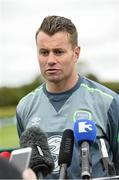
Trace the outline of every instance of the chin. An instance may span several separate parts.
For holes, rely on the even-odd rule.
[[[47,81],[51,83],[57,83],[61,82],[61,80],[58,76],[57,78],[47,78]]]
[[[61,81],[58,79],[49,79],[48,82],[55,83],[59,83]]]

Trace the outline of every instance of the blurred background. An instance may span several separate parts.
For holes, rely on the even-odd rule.
[[[110,88],[119,93],[119,23],[118,19],[119,15],[119,0],[62,0],[58,1],[54,0],[0,0],[0,71],[0,149],[19,147],[18,135],[17,135],[15,114],[16,106],[20,99],[29,92],[33,90],[43,82],[40,72],[37,59],[35,40],[35,34],[44,17],[50,15],[59,15],[68,17],[73,21],[77,28],[79,35],[79,44],[81,47],[81,52],[78,64],[78,69],[80,73]]]

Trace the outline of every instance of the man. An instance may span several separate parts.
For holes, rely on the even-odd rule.
[[[51,151],[54,159],[55,165],[54,170],[51,175],[45,178],[58,178],[59,176],[58,158],[59,150],[62,134],[65,129],[73,129],[74,125],[74,122],[78,119],[84,118],[89,119],[95,122],[97,130],[97,138],[96,143],[93,144],[91,149],[92,161],[92,177],[101,177],[109,175],[105,169],[103,168],[102,157],[98,143],[101,136],[105,141],[108,151],[110,160],[114,162],[117,173],[119,173],[119,97],[116,93],[105,87],[82,76],[78,74],[76,67],[77,62],[80,54],[80,48],[78,45],[78,37],[76,28],[74,24],[68,19],[64,17],[56,16],[47,16],[43,21],[40,27],[36,33],[36,42],[38,58],[39,63],[41,72],[46,82],[29,94],[22,99],[18,105],[16,114],[17,118],[17,124],[19,136],[25,129],[35,125],[39,126],[42,130],[48,133],[48,140]],[[71,165],[68,169],[67,175],[69,179],[78,179],[81,177],[80,172],[79,147],[75,142],[73,153],[73,157]]]

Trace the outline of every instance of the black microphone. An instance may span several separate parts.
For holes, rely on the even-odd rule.
[[[90,120],[86,119],[79,119],[81,120],[77,120],[74,125],[74,136],[77,143],[78,144],[80,145],[80,161],[81,171],[81,175],[82,179],[90,179],[92,171],[91,161],[90,154],[90,144],[92,144],[96,139],[96,127],[94,122]]]
[[[40,128],[33,126],[33,127],[26,129],[22,134],[20,138],[20,145],[22,148],[25,147],[32,147],[32,153],[30,163],[30,167],[37,175],[40,179],[41,179],[49,173],[51,173],[54,167],[54,162],[48,146],[47,136]]]
[[[74,135],[72,130],[70,129],[66,129],[63,134],[61,144],[59,153],[58,164],[60,167],[59,179],[66,179],[67,173],[67,167],[69,167],[71,163],[73,150],[74,140]]]

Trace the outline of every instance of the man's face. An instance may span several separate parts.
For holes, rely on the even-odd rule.
[[[41,31],[40,31],[37,37],[37,47],[38,59],[40,67],[41,72],[44,77],[48,83],[52,82],[53,83],[58,83],[66,80],[68,79],[69,81],[74,72],[75,66],[75,64],[77,60],[79,55],[79,51],[78,47],[73,50],[70,42],[69,41],[69,34],[65,32],[58,32],[51,36]]]

